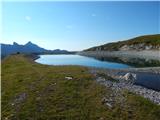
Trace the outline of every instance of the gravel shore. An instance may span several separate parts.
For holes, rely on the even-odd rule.
[[[96,81],[105,86],[111,88],[114,92],[119,93],[124,90],[128,90],[130,92],[134,93],[143,97],[155,103],[156,104],[160,105],[160,91],[154,91],[156,90],[146,88],[146,87],[134,84],[131,82],[126,81],[120,78],[124,77],[120,74],[118,74],[122,72],[129,73],[133,74],[132,73],[136,74],[138,72],[142,72],[153,73],[159,75],[160,75],[160,67],[154,68],[154,67],[152,68],[140,68],[122,69],[116,69],[118,70],[112,69],[106,69],[94,68],[90,68],[91,73],[95,75],[96,77]],[[110,80],[110,77],[115,79],[117,82]],[[106,76],[111,76],[108,78],[104,77]]]

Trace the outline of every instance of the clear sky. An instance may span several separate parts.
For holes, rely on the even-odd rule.
[[[47,49],[55,49],[78,50],[82,50],[91,47],[110,42],[128,39],[134,37],[141,35],[151,34],[155,34],[160,33],[158,29],[160,26],[160,12],[159,8],[160,6],[160,2],[123,2],[107,2],[101,2],[3,2],[2,7],[2,38],[1,43],[7,43],[12,44],[14,41],[21,44],[25,44],[26,42],[30,41],[38,45]]]

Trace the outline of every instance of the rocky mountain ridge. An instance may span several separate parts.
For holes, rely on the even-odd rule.
[[[48,50],[38,46],[38,45],[35,44],[30,41],[29,42],[25,43],[27,44],[21,45],[15,42],[13,42],[13,45],[9,44],[0,44],[1,46],[1,55],[2,57],[5,56],[12,54],[19,53],[28,53],[26,54],[30,53],[43,54],[66,54],[70,53],[66,50],[54,49],[56,50]]]
[[[123,51],[134,50],[160,50],[160,34],[155,34],[157,35],[149,35],[141,36],[131,39],[128,40],[115,42],[106,44],[99,46],[94,47],[84,50],[85,51],[119,51],[123,50],[121,51],[125,50]]]

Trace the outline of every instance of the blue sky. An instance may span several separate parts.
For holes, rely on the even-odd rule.
[[[14,41],[24,45],[26,42],[31,41],[36,44],[47,49],[55,49],[78,50],[82,50],[94,46],[110,42],[128,39],[134,37],[141,35],[151,34],[155,34],[160,33],[158,29],[160,27],[159,22],[160,11],[158,8],[158,2],[112,2],[101,2],[3,2],[2,11],[2,26],[3,30],[1,43],[7,43],[12,44]]]

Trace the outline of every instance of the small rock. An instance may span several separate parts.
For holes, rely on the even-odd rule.
[[[105,98],[102,98],[101,102],[103,103],[101,104],[105,104],[107,100],[107,98],[103,97]]]
[[[103,116],[102,118],[101,116],[99,120],[104,120]]]
[[[39,97],[37,97],[36,100],[38,101],[42,98]]]
[[[19,103],[25,100],[27,96],[27,94],[26,93],[22,93],[18,95],[15,100],[15,103]]]
[[[134,83],[136,79],[136,74],[132,73],[126,73],[122,78],[130,83]]]
[[[13,106],[16,104],[12,103],[10,104]]]
[[[8,120],[8,117],[5,117],[5,120]]]
[[[68,76],[66,77],[65,78],[65,79],[70,80],[74,79],[73,78]]]
[[[110,108],[112,108],[112,105],[110,103],[106,103],[106,105]]]
[[[13,114],[9,115],[12,117],[15,115]]]
[[[36,91],[36,93],[39,93],[39,91]]]
[[[52,86],[56,85],[56,83],[51,83]]]

